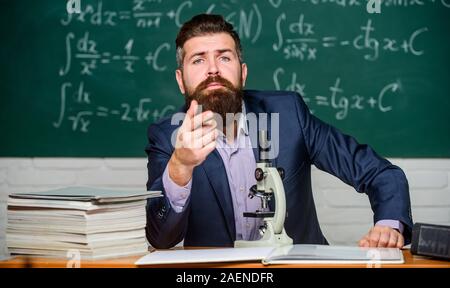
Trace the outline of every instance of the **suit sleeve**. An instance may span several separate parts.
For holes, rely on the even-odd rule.
[[[335,128],[323,122],[309,112],[307,107],[298,93],[295,98],[299,122],[306,141],[306,145],[311,163],[320,169],[334,175],[349,185],[353,186],[355,190],[368,195],[374,216],[374,223],[384,219],[393,219],[401,221],[405,226],[405,230],[403,234],[405,238],[405,244],[409,243],[411,238],[412,222],[408,182],[404,173],[401,169],[380,156],[368,145],[360,144],[352,137],[344,134]]]
[[[147,215],[146,236],[151,245],[156,248],[166,249],[174,246],[178,243],[183,240],[186,231],[189,211],[189,197],[184,206],[183,211],[176,211],[172,208],[164,188],[163,179],[163,174],[172,153],[172,146],[170,142],[170,137],[167,137],[157,125],[153,124],[148,128],[148,144],[146,148],[148,159],[147,167],[148,173],[147,190],[163,191],[163,197],[150,199],[148,200],[146,209]]]

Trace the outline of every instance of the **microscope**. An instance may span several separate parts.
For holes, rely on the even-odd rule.
[[[243,217],[263,218],[263,225],[258,229],[262,238],[258,240],[251,241],[243,240],[238,240],[234,242],[234,247],[249,247],[276,246],[293,245],[293,240],[285,233],[284,224],[286,213],[286,203],[284,187],[282,181],[284,177],[284,169],[272,167],[269,158],[269,147],[267,139],[267,131],[261,129],[258,134],[259,142],[259,151],[260,159],[255,170],[255,176],[257,184],[252,186],[248,197],[252,198],[256,196],[261,199],[261,206],[262,210],[258,210],[254,212],[244,212]],[[273,196],[275,199],[275,211],[268,211],[268,204]]]

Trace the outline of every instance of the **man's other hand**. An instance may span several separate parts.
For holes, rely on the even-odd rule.
[[[404,238],[402,234],[396,230],[390,227],[386,226],[377,225],[370,229],[370,230],[359,242],[359,247],[379,247],[398,248],[402,248],[404,244]]]

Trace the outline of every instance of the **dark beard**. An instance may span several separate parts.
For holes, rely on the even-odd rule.
[[[210,110],[218,114],[222,117],[222,121],[226,121],[226,114],[229,113],[237,114],[242,112],[242,101],[243,97],[242,86],[241,82],[237,88],[229,81],[219,76],[210,76],[198,85],[192,94],[187,91],[185,97],[187,111],[192,100],[196,100],[200,106],[202,104],[202,111]],[[209,84],[214,82],[219,83],[224,87],[222,87],[215,89],[209,91],[205,90]],[[223,122],[223,128],[227,127],[229,123]]]

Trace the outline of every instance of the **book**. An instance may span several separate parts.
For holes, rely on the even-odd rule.
[[[105,189],[86,187],[69,187],[61,189],[41,192],[17,193],[9,195],[8,202],[6,238],[9,254],[17,254],[58,257],[66,258],[68,252],[78,251],[81,259],[100,259],[112,257],[135,255],[140,255],[149,251],[145,236],[146,214],[145,208],[147,199],[155,197],[161,197],[161,191],[129,191]]]
[[[344,246],[312,245],[310,244],[297,244],[280,247],[256,247],[234,248],[203,249],[175,250],[157,250],[140,258],[135,264],[140,265],[182,264],[189,263],[239,262],[246,261],[261,261],[263,265],[278,264],[379,264],[400,264],[404,263],[403,255],[400,249],[396,248],[368,248]]]

